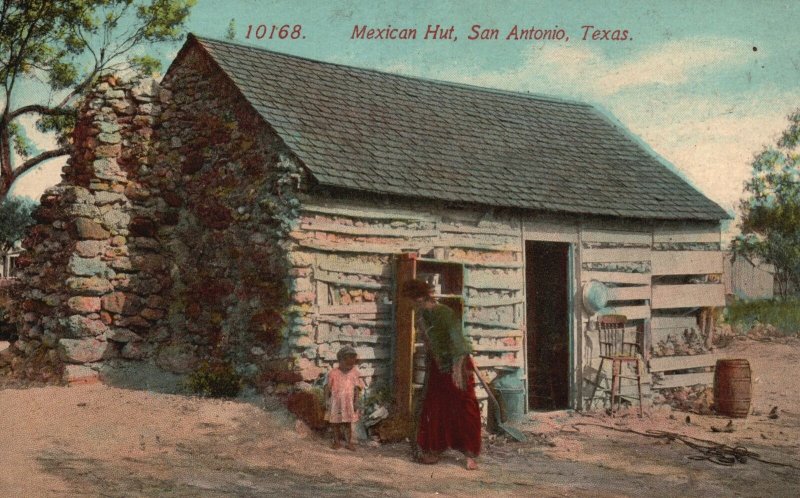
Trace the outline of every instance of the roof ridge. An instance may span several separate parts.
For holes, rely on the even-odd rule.
[[[522,92],[444,80],[420,76],[413,76],[369,68],[354,66],[341,63],[332,62],[291,54],[231,41],[196,35],[189,32],[189,39],[193,38],[201,42],[205,41],[243,48],[259,52],[263,52],[283,57],[307,61],[323,65],[378,74],[384,76],[390,76],[418,82],[430,83],[445,86],[479,91],[486,93],[518,97],[564,105],[580,106],[594,109],[595,107],[592,103],[555,96],[528,92]]]

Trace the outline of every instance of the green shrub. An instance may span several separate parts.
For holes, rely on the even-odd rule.
[[[796,298],[776,299],[749,301],[735,301],[727,308],[727,321],[740,332],[745,333],[757,323],[774,326],[782,335],[793,335],[800,332],[800,299]]]
[[[242,381],[240,376],[229,362],[216,360],[216,361],[204,362],[193,372],[189,376],[186,383],[187,388],[192,392],[201,396],[212,397],[234,397],[240,392]]]

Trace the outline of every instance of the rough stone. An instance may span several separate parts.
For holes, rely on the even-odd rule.
[[[140,316],[145,319],[152,321],[160,320],[165,314],[163,310],[150,308],[146,308],[140,312]]]
[[[106,279],[95,277],[70,277],[66,282],[69,289],[79,294],[95,296],[102,295],[112,291],[113,288],[110,282]]]
[[[68,298],[67,305],[71,311],[81,313],[93,313],[100,310],[100,297],[78,296]]]
[[[73,255],[70,261],[68,268],[71,273],[77,276],[98,277],[104,277],[108,278],[114,276],[114,272],[108,266],[105,262],[97,258],[84,258]]]
[[[95,174],[98,178],[106,180],[124,180],[125,178],[124,174],[114,158],[104,158],[93,161],[93,166]]]
[[[120,142],[122,138],[120,133],[100,133],[97,138],[101,142],[109,144],[116,144]]]
[[[123,327],[127,327],[142,331],[150,330],[151,326],[150,322],[144,319],[139,316],[131,316],[129,317],[125,317],[121,319],[117,322],[119,326]]]
[[[121,328],[113,327],[115,328],[110,328],[105,332],[105,336],[107,340],[111,340],[117,342],[122,342],[141,341],[142,337],[137,334],[129,329]]]
[[[110,210],[103,215],[103,223],[107,228],[112,230],[116,229],[125,228],[130,222],[130,215],[118,210]]]
[[[67,318],[65,325],[68,337],[73,338],[92,337],[96,337],[106,332],[108,328],[102,321],[93,319],[80,315],[73,315]]]
[[[99,373],[95,370],[89,367],[82,365],[66,365],[64,371],[63,376],[63,380],[69,384],[73,385],[76,384],[87,384],[94,383],[99,381]]]
[[[100,213],[98,208],[94,205],[80,204],[74,204],[67,207],[66,211],[68,215],[85,218],[93,218],[98,217]]]
[[[58,351],[63,362],[79,364],[100,361],[104,356],[108,348],[108,342],[97,340],[92,338],[76,339],[63,338],[59,340]]]
[[[76,242],[75,247],[75,251],[77,255],[86,258],[91,258],[99,255],[103,252],[104,242],[97,240],[82,240]]]
[[[77,218],[75,221],[75,225],[79,239],[103,240],[109,238],[110,233],[106,230],[98,223],[92,220],[85,218]]]
[[[99,129],[101,133],[114,133],[120,131],[121,127],[119,124],[105,121],[95,121],[95,126]]]
[[[117,313],[127,315],[135,315],[141,309],[141,299],[137,296],[133,294],[121,292],[116,292],[103,296],[101,300],[101,305],[102,309],[112,313]]]
[[[119,193],[113,192],[98,192],[95,194],[97,205],[104,205],[116,203],[124,203],[127,199],[124,195]]]

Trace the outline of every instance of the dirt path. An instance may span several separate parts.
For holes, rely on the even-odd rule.
[[[800,361],[800,341],[782,343],[736,342],[727,352],[750,360],[754,376],[754,411],[762,414],[734,421],[734,433],[711,433],[710,426],[724,426],[729,419],[692,414],[688,425],[684,413],[653,409],[644,419],[631,416],[614,419],[561,412],[534,415],[521,427],[531,438],[526,444],[508,442],[501,438],[486,439],[479,472],[466,471],[457,453],[434,467],[409,462],[407,445],[361,446],[356,453],[328,449],[327,441],[302,429],[278,404],[258,398],[233,401],[209,400],[101,385],[0,390],[0,496],[16,496],[450,496],[797,496],[800,492],[800,392],[792,375]],[[689,458],[700,453],[680,442],[612,430],[606,427],[645,433],[649,430],[667,431],[735,446],[743,445],[763,458],[793,465],[797,468],[773,466],[753,460],[727,467]],[[779,406],[779,418],[773,421],[766,416],[772,406]]]

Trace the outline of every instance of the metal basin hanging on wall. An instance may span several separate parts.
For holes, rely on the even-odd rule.
[[[582,298],[583,306],[590,315],[593,315],[606,308],[609,300],[609,291],[607,286],[598,280],[590,280],[583,285],[582,292]]]

